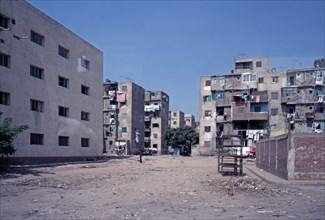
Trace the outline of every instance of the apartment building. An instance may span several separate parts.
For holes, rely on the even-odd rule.
[[[103,121],[104,131],[104,152],[110,155],[127,155],[138,154],[140,149],[141,151],[144,146],[144,108],[145,90],[140,86],[132,82],[123,82],[121,83],[108,81],[104,83],[103,109],[104,117]]]
[[[195,124],[195,116],[191,114],[184,114],[184,118],[185,126],[187,126],[191,127],[195,129],[196,125]]]
[[[25,124],[29,126],[28,130],[18,135],[14,142],[17,152],[9,157],[17,163],[62,161],[67,160],[78,160],[102,155],[103,142],[102,125],[102,101],[103,53],[87,42],[25,1],[0,1],[0,106],[4,117],[11,117],[14,124]]]
[[[179,111],[174,110],[169,112],[169,124],[170,128],[180,128],[185,126],[184,116],[184,112],[180,111]]]
[[[286,124],[287,130],[293,133],[317,133],[324,132],[325,128],[325,115],[324,111],[325,105],[324,99],[325,89],[325,67],[319,67],[315,59],[314,68],[294,69],[286,71],[286,86],[282,87],[281,92],[281,98],[282,110],[286,117]]]
[[[145,102],[144,109],[145,113],[144,124],[145,128],[144,133],[144,148],[150,150],[159,154],[164,154],[168,153],[168,147],[163,140],[163,134],[167,131],[168,127],[169,107],[169,96],[165,92],[159,91],[145,91]]]
[[[262,137],[270,136],[270,128],[269,124],[270,120],[276,121],[280,113],[276,108],[281,108],[279,97],[282,81],[285,78],[283,73],[278,73],[275,69],[269,70],[269,58],[263,57],[253,58],[235,59],[234,64],[234,68],[230,73],[211,76],[205,76],[201,77],[200,84],[200,149],[201,154],[215,154],[215,148],[217,144],[218,138],[221,138],[223,134],[240,134],[245,140],[246,147],[253,146],[253,142]],[[270,108],[274,109],[273,115],[269,115]],[[271,97],[272,102],[268,102]]]
[[[276,69],[270,69],[268,65],[268,58],[261,57],[259,58],[236,59],[234,63],[234,69],[228,74],[221,74],[213,76],[201,76],[200,85],[200,150],[201,154],[215,154],[215,148],[218,144],[218,139],[225,134],[240,134],[245,140],[245,147],[254,147],[256,141],[265,138],[276,136],[287,133],[288,131],[303,132],[312,131],[321,132],[324,130],[324,104],[323,100],[324,90],[324,68],[320,68],[319,62],[315,62],[318,66],[310,69],[305,69],[289,70],[285,72],[277,72]]]

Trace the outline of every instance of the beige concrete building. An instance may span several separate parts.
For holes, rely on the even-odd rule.
[[[144,146],[144,100],[145,90],[140,86],[134,83],[130,82],[116,83],[118,82],[104,82],[104,107],[103,105],[104,112],[104,118],[103,122],[104,126],[104,151],[108,154],[122,154],[127,155],[138,154],[140,149],[141,151]]]
[[[196,125],[195,124],[195,116],[191,114],[185,114],[184,117],[185,126],[187,126],[191,127],[195,129]]]
[[[277,72],[276,69],[269,69],[268,58],[262,57],[258,58],[236,59],[234,65],[234,70],[229,74],[221,74],[213,76],[202,76],[200,82],[200,154],[215,154],[215,149],[218,144],[218,138],[226,134],[240,134],[245,140],[245,147],[254,147],[256,142],[261,139],[276,136],[287,133],[288,131],[297,132],[320,132],[324,131],[324,74],[324,68],[317,67],[308,69],[290,70],[286,72]]]
[[[207,76],[201,77],[200,84],[200,142],[201,154],[215,154],[215,148],[218,139],[224,134],[241,134],[245,140],[245,146],[249,147],[253,147],[256,140],[262,137],[266,137],[270,135],[270,129],[269,122],[271,119],[276,121],[281,113],[275,110],[272,115],[269,115],[269,108],[276,109],[280,109],[281,105],[279,97],[279,93],[283,84],[281,80],[285,79],[284,74],[269,69],[269,62],[267,57],[258,57],[254,58],[236,59],[234,63],[234,69],[228,74],[221,74],[213,76]]]
[[[316,66],[316,59],[314,68],[294,69],[286,71],[286,86],[282,87],[281,92],[281,98],[282,110],[286,118],[286,129],[292,133],[321,133],[325,131],[325,114],[324,110],[325,106],[324,98],[325,90],[325,68],[323,67]]]
[[[170,111],[169,116],[169,124],[170,128],[180,128],[185,126],[184,115],[185,114],[181,111],[179,111],[173,110],[175,111]]]
[[[37,163],[66,160],[78,160],[102,155],[103,144],[102,121],[102,97],[103,59],[102,52],[63,26],[24,1],[0,1],[0,106],[4,117],[12,117],[14,124],[27,124],[30,128],[15,138],[16,153],[10,157],[23,163],[30,161]]]
[[[168,153],[168,146],[164,143],[163,138],[164,133],[168,130],[169,104],[169,96],[165,92],[159,91],[154,92],[152,91],[145,91],[145,104],[144,108],[145,112],[145,117],[144,121],[145,125],[144,142],[144,148],[147,150],[151,150],[160,154],[164,154]]]

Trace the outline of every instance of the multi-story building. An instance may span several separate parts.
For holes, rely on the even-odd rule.
[[[145,92],[143,88],[135,83],[129,82],[120,83],[114,82],[104,82],[104,107],[103,105],[104,112],[104,118],[103,122],[104,126],[104,152],[110,154],[123,154],[127,155],[136,154],[144,148],[144,98]]]
[[[144,148],[148,150],[153,150],[151,151],[156,152],[159,154],[164,154],[168,153],[168,147],[163,140],[163,134],[167,131],[168,127],[169,107],[169,96],[165,92],[159,91],[154,92],[150,91],[145,91],[145,104],[144,108],[145,112],[145,120],[144,118],[145,123],[144,144]]]
[[[284,134],[293,129],[295,121],[299,121],[300,128],[296,128],[296,132],[306,132],[306,128],[310,126],[310,131],[314,130],[319,131],[324,130],[324,105],[323,100],[324,88],[323,84],[324,76],[324,68],[317,68],[294,70],[290,70],[286,72],[278,72],[274,69],[269,69],[268,64],[268,58],[259,58],[236,59],[234,65],[234,70],[229,74],[223,74],[212,76],[207,76],[201,77],[200,88],[201,97],[200,106],[200,149],[201,154],[215,154],[215,148],[218,144],[218,138],[225,134],[240,134],[245,140],[245,146],[249,147],[253,147],[255,142],[262,138]]]
[[[29,126],[28,130],[18,135],[14,142],[17,152],[10,158],[18,162],[46,162],[68,160],[77,160],[102,155],[103,142],[102,127],[102,100],[103,56],[102,52],[60,24],[38,10],[25,1],[0,1],[0,107],[4,117],[11,117],[14,124],[25,124]]]
[[[325,129],[325,116],[324,111],[325,105],[324,101],[325,87],[325,67],[319,67],[316,63],[316,59],[314,68],[296,69],[288,70],[286,73],[286,79],[287,85],[281,88],[281,93],[282,97],[281,98],[282,110],[286,116],[286,120],[285,120],[287,129],[293,133],[302,133],[323,132]]]
[[[175,111],[170,111],[169,114],[169,124],[170,128],[179,128],[184,127],[185,123],[184,118],[184,113],[182,111],[178,111],[174,110]]]
[[[195,129],[196,125],[195,124],[195,116],[191,114],[185,114],[184,116],[185,126],[187,126],[191,127]]]

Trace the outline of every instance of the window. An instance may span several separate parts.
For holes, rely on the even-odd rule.
[[[258,67],[262,67],[262,61],[257,61],[256,64],[257,69]]]
[[[159,128],[159,124],[157,123],[153,123],[152,126],[154,128]]]
[[[256,74],[243,74],[243,82],[256,82]]]
[[[31,109],[32,111],[43,112],[44,104],[44,102],[42,101],[35,100],[31,99],[30,101]]]
[[[265,78],[262,77],[258,78],[258,83],[264,83],[264,79]]]
[[[69,50],[61,46],[58,46],[58,54],[63,57],[68,59],[69,57]]]
[[[127,133],[127,127],[122,127],[121,131],[122,129],[122,133]]]
[[[209,126],[205,126],[204,129],[205,132],[211,132],[211,127]]]
[[[89,147],[89,138],[81,138],[81,147]]]
[[[69,113],[69,108],[61,106],[59,106],[58,109],[58,114],[59,116],[68,117]]]
[[[8,105],[9,107],[10,103],[10,94],[5,92],[0,91],[0,104],[3,105]]]
[[[271,95],[271,99],[274,100],[278,100],[278,92],[272,92]]]
[[[173,125],[176,125],[177,123],[177,121],[173,121]]]
[[[278,76],[272,76],[272,83],[277,83],[278,81]]]
[[[271,115],[274,116],[278,114],[278,108],[271,108]]]
[[[83,58],[81,58],[81,66],[87,69],[89,69],[89,61]]]
[[[211,102],[212,100],[212,96],[203,96],[203,102]]]
[[[205,82],[205,86],[211,86],[211,80],[206,80]]]
[[[9,18],[6,17],[0,14],[0,27],[5,28],[3,29],[8,29],[9,27]]]
[[[38,67],[31,65],[30,66],[30,75],[36,78],[43,79],[44,77],[44,70]]]
[[[122,113],[121,115],[121,119],[124,120],[128,119],[127,118],[127,113]]]
[[[31,38],[30,36],[31,41],[39,45],[43,46],[44,44],[44,36],[41,35],[33,31],[31,31]]]
[[[59,146],[69,146],[69,137],[67,136],[59,136],[58,138],[58,142]]]
[[[173,112],[173,116],[176,117],[177,115],[177,113],[175,112]]]
[[[215,94],[215,98],[216,100],[220,100],[224,99],[225,95],[225,92],[223,91],[216,91]]]
[[[206,110],[205,113],[205,117],[211,117],[212,115],[211,110]]]
[[[87,112],[81,111],[81,120],[89,121],[89,113]]]
[[[221,116],[224,115],[224,107],[217,107],[216,109],[217,115]]]
[[[158,138],[158,134],[156,133],[154,133],[153,136],[153,138],[157,139]]]
[[[30,136],[30,144],[33,145],[44,145],[44,134],[31,133]]]
[[[89,87],[82,85],[81,86],[81,93],[87,95],[89,95]]]
[[[282,88],[282,95],[287,96],[294,96],[297,92],[297,88]]]
[[[223,85],[225,82],[225,78],[223,77],[215,77],[217,78],[212,78],[211,84],[213,85],[217,84],[215,85]]]
[[[63,87],[68,88],[69,86],[69,79],[59,76],[58,77],[58,84]]]
[[[10,66],[10,56],[2,53],[0,53],[0,66],[3,66],[9,68]]]
[[[235,69],[252,69],[253,64],[251,63],[253,62],[239,62],[235,64]]]
[[[127,92],[127,86],[122,86],[122,91]]]
[[[288,84],[287,82],[288,86],[290,86],[294,85],[295,77],[294,76],[290,76],[288,79]]]

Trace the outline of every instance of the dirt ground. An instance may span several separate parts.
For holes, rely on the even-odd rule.
[[[229,176],[222,176],[216,171],[217,163],[217,157],[183,157],[161,156],[145,156],[141,164],[136,156],[122,159],[111,159],[107,161],[46,167],[24,168],[15,169],[10,173],[1,176],[0,191],[0,219],[142,219],[320,219],[325,219],[325,191],[324,186],[315,186],[285,185],[268,184],[246,171],[247,175],[239,177]]]

